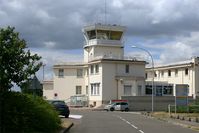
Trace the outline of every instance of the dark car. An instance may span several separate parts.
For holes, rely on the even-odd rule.
[[[68,118],[70,113],[70,112],[69,108],[64,101],[58,100],[49,100],[48,102],[55,107],[56,111],[60,114],[58,115],[62,115],[66,117],[64,118]]]

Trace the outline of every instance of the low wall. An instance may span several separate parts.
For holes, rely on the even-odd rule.
[[[152,109],[152,97],[150,96],[122,96],[123,101],[124,100],[128,100],[130,110],[133,111],[151,111]],[[166,111],[167,109],[169,104],[174,105],[175,103],[175,97],[173,96],[163,96],[165,97],[159,96],[161,97],[157,96],[154,96],[154,111]]]
[[[132,111],[151,111],[152,109],[152,97],[150,96],[122,96],[122,100],[128,100],[129,105],[129,109]],[[153,101],[154,109],[154,111],[167,111],[169,103],[171,105],[175,105],[175,96],[155,96],[153,97],[154,101],[153,99],[154,103]],[[195,101],[192,97],[189,97],[189,104]]]

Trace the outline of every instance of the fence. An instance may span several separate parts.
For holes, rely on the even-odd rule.
[[[87,107],[88,105],[88,96],[84,95],[74,95],[76,96],[71,96],[70,99],[70,106],[79,107]]]

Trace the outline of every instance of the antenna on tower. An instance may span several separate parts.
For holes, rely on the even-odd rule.
[[[103,14],[105,14],[104,18],[105,16],[105,24],[107,24],[107,8],[106,10],[107,6],[106,8],[107,4],[106,6],[106,0],[105,1],[105,11],[104,9],[105,13]]]

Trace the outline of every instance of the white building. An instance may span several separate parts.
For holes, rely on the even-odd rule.
[[[72,96],[77,95],[88,95],[89,103],[95,106],[99,106],[108,101],[114,99],[120,99],[122,95],[136,96],[141,95],[145,95],[145,61],[138,61],[134,59],[128,59],[124,57],[124,46],[122,38],[126,27],[115,25],[109,25],[95,24],[93,25],[84,27],[82,31],[85,38],[84,53],[84,61],[79,63],[75,62],[71,63],[72,62],[56,64],[52,67],[54,72],[53,82],[50,82],[53,87],[53,89],[46,88],[44,83],[44,96],[48,99],[56,98],[64,100],[68,99]],[[49,81],[48,84],[49,87]]]
[[[155,81],[154,83],[155,85],[156,95],[175,95],[175,85],[178,84],[186,84],[189,86],[189,90],[188,95],[193,97],[194,98],[197,96],[199,96],[199,57],[195,57],[190,60],[185,61],[181,62],[178,62],[171,64],[160,66],[155,67],[154,70],[155,75],[154,80]],[[149,93],[150,95],[151,91],[151,84],[153,72],[153,69],[151,68],[147,68],[146,71],[146,94]]]

